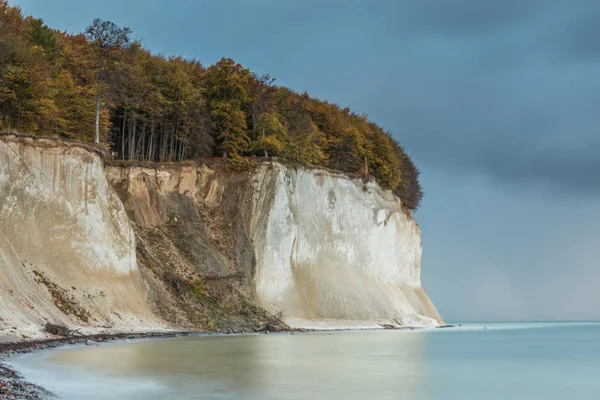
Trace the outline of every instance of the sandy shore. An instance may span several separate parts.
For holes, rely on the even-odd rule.
[[[256,334],[260,333],[269,334],[269,329],[258,331],[243,331],[239,332],[231,331],[218,332],[212,331],[169,331],[134,333],[125,333],[81,335],[69,337],[60,337],[48,339],[22,341],[16,342],[0,342],[0,400],[40,400],[57,398],[53,393],[28,381],[18,372],[6,365],[3,361],[18,354],[70,345],[96,344],[118,340],[129,340],[149,338],[166,338],[196,336],[206,336],[236,334]],[[283,333],[302,333],[323,331],[323,329],[291,329],[279,331]],[[391,329],[381,325],[377,328],[363,328],[363,330],[372,330]],[[415,330],[421,328],[411,327],[404,327],[392,329],[396,330]],[[345,328],[329,330],[327,331],[335,331],[358,330]],[[445,325],[437,328],[444,328],[451,327],[451,325]]]
[[[0,400],[33,400],[52,399],[57,397],[53,394],[45,389],[25,380],[23,376],[2,362],[4,360],[15,355],[25,353],[69,345],[99,343],[117,340],[149,338],[165,338],[209,334],[214,334],[214,332],[151,332],[149,333],[125,333],[105,334],[85,335],[73,337],[13,342],[0,342]]]
[[[29,400],[52,399],[57,397],[45,389],[29,382],[18,372],[6,365],[3,361],[18,354],[70,345],[96,344],[119,340],[129,340],[149,338],[167,338],[193,336],[207,336],[236,334],[267,333],[277,331],[289,331],[285,329],[280,329],[272,325],[266,325],[258,331],[237,331],[233,330],[201,331],[165,331],[114,333],[103,333],[65,337],[19,341],[2,341],[0,336],[0,400]],[[292,330],[299,333],[309,331],[304,329]]]

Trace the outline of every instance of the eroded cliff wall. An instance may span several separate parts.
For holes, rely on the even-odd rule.
[[[165,165],[115,163],[105,164],[95,148],[62,141],[1,136],[0,141],[0,333],[34,337],[40,335],[40,326],[49,321],[92,332],[102,329],[113,331],[169,329],[253,330],[282,321],[296,328],[378,327],[382,324],[432,326],[443,322],[420,284],[421,233],[412,216],[404,211],[396,197],[373,184],[323,170],[296,169],[268,162],[249,172],[228,172],[218,163],[209,166],[192,163]]]
[[[311,328],[374,327],[386,324],[405,326],[435,326],[443,321],[420,285],[421,246],[419,229],[411,215],[403,210],[399,201],[388,191],[381,190],[374,182],[367,183],[328,171],[289,168],[277,163],[265,163],[252,172],[228,173],[220,167],[210,168],[205,165],[161,166],[113,166],[106,169],[109,180],[117,190],[134,225],[143,256],[138,252],[139,261],[157,272],[164,265],[169,273],[174,271],[188,283],[196,279],[211,297],[232,306],[231,315],[238,315],[243,308],[236,299],[243,298],[278,317],[292,327]],[[223,302],[222,292],[235,294]]]
[[[291,169],[278,164],[262,165],[252,179],[255,188],[251,224],[251,233],[256,262],[254,280],[259,304],[271,312],[281,314],[286,322],[292,326],[315,327],[338,326],[378,326],[382,324],[433,326],[443,321],[420,285],[421,250],[420,231],[412,216],[403,210],[399,201],[388,191],[381,190],[375,183],[349,179],[345,176],[321,170]]]
[[[18,334],[23,337],[35,337],[40,335],[40,327],[48,321],[73,327],[96,328],[104,327],[117,330],[150,330],[163,328],[164,324],[155,317],[147,300],[148,286],[143,282],[136,260],[136,239],[123,205],[105,178],[102,161],[99,155],[82,147],[62,142],[5,136],[0,138],[0,334]]]
[[[257,305],[252,279],[252,271],[254,252],[246,226],[251,203],[251,191],[248,185],[250,173],[231,174],[195,164],[155,165],[116,164],[105,166],[106,175],[122,200],[134,228],[138,244],[138,265],[159,283],[151,285],[164,290],[154,290],[158,314],[175,325],[199,329],[230,331],[257,330],[269,323],[279,324],[274,317]]]

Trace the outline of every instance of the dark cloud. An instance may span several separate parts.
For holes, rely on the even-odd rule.
[[[583,60],[596,61],[600,60],[600,25],[600,2],[594,2],[584,8],[580,8],[573,12],[570,18],[566,18],[563,23],[556,28],[548,39],[551,44],[559,49],[560,55],[567,61],[574,59],[579,60]]]
[[[397,63],[399,77],[387,74],[377,104],[378,116],[406,146],[420,165],[465,172],[486,173],[504,183],[543,185],[558,192],[600,194],[600,180],[596,175],[600,168],[600,118],[597,106],[600,102],[600,40],[600,2],[577,1],[571,2],[529,1],[486,2],[465,0],[445,2],[443,7],[428,7],[428,1],[412,7],[419,34],[412,35],[404,54],[405,60]],[[427,36],[434,31],[436,37]]]
[[[446,1],[427,0],[418,2],[410,1],[386,2],[396,6],[397,27],[402,30],[408,30],[424,32],[433,32],[441,35],[460,36],[480,35],[493,33],[514,25],[525,23],[539,17],[547,9],[558,2],[550,0],[515,0],[493,1],[467,0],[452,0]]]
[[[600,96],[600,0],[420,0],[306,0],[302,1],[242,0],[192,2],[184,0],[166,2],[149,0],[141,8],[133,1],[106,0],[102,5],[90,5],[77,14],[63,11],[75,8],[76,0],[61,0],[55,9],[39,0],[22,0],[44,10],[43,17],[58,12],[54,25],[77,31],[96,14],[128,25],[154,50],[168,54],[179,53],[212,63],[222,56],[231,56],[259,73],[271,73],[283,84],[367,113],[396,136],[413,156],[419,166],[463,173],[486,173],[502,182],[544,183],[558,191],[600,193],[600,185],[594,174],[600,154],[598,105]],[[71,26],[59,25],[72,16]],[[121,10],[111,16],[109,10]]]
[[[416,215],[424,236],[423,283],[446,319],[599,319],[600,208],[599,203],[600,117],[599,0],[168,0],[105,0],[97,3],[78,0],[11,0],[55,27],[77,33],[96,16],[130,26],[152,51],[198,58],[209,64],[229,55],[259,73],[270,73],[281,83],[367,114],[399,138],[423,172],[422,179],[426,195],[424,205]]]

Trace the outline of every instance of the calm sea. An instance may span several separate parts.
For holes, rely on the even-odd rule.
[[[344,399],[352,400],[399,399],[462,399],[600,399],[600,323],[490,323],[486,324],[465,324],[459,328],[422,331],[365,331],[198,337],[111,343],[107,345],[66,348],[24,355],[11,360],[11,364],[31,380],[68,399]]]

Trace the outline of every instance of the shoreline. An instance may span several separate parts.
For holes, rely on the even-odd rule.
[[[223,332],[211,331],[172,331],[125,333],[79,335],[70,337],[60,337],[45,339],[38,339],[15,342],[0,342],[0,400],[33,400],[53,399],[57,396],[46,389],[26,380],[21,373],[5,364],[6,360],[17,355],[74,345],[93,345],[123,340],[150,339],[160,339],[199,336],[231,336],[261,334],[286,334],[321,332],[333,332],[375,330],[387,330],[410,331],[427,329],[420,327],[400,327],[390,328],[385,325],[378,328],[332,329],[325,330],[321,329],[304,329],[300,328],[277,331],[270,331],[266,329],[258,331],[227,331]],[[441,329],[455,327],[452,325],[442,325],[432,329]]]
[[[5,364],[6,360],[17,355],[74,345],[84,345],[105,343],[121,340],[129,340],[151,338],[167,338],[221,334],[216,332],[194,331],[165,331],[163,332],[147,332],[81,335],[70,337],[62,337],[14,342],[0,342],[0,400],[40,400],[57,398],[55,394],[41,387],[26,380],[21,373]]]

